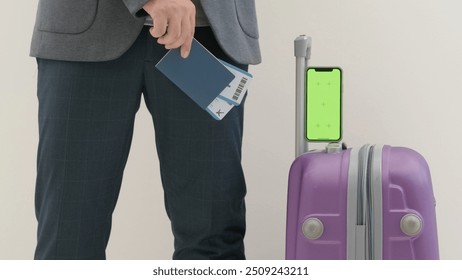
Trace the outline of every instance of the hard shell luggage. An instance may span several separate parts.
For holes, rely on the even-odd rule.
[[[308,151],[308,145],[304,138],[305,94],[305,73],[311,53],[311,37],[300,36],[295,40],[296,72],[296,158],[290,169],[289,178],[286,235],[286,259],[439,259],[435,208],[435,204],[429,168],[425,160],[419,153],[407,148],[376,145],[365,145],[360,148],[347,149],[341,143],[329,143],[325,150]]]

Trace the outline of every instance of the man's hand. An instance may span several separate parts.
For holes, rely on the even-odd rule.
[[[181,55],[184,59],[189,55],[194,34],[195,28],[195,7],[191,0],[150,0],[142,7],[152,18],[155,26],[149,30],[153,37],[158,38],[158,43],[164,45],[166,49],[172,49],[181,47]]]

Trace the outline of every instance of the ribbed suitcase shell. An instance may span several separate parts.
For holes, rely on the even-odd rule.
[[[331,154],[323,152],[306,153],[298,157],[290,167],[288,197],[286,239],[286,259],[347,259],[347,219],[349,170],[351,149]],[[382,241],[381,259],[439,259],[436,223],[435,205],[429,169],[427,163],[421,155],[411,149],[395,147],[384,146],[382,152],[381,166],[382,180]],[[421,217],[423,224],[422,228],[416,236],[408,236],[401,230],[400,223],[404,215],[413,213]],[[323,234],[317,240],[307,239],[302,232],[302,225],[308,218],[316,218],[323,222],[324,228]]]

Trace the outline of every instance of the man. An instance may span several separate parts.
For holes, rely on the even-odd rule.
[[[36,214],[38,221],[38,240],[34,259],[104,259],[111,228],[111,217],[117,201],[123,174],[131,143],[134,121],[142,96],[153,119],[166,209],[175,239],[173,259],[244,259],[245,203],[246,186],[241,165],[241,151],[244,103],[235,108],[221,121],[216,121],[191,100],[156,69],[155,65],[169,49],[180,47],[182,57],[188,57],[193,36],[216,56],[243,69],[260,62],[255,6],[252,0],[40,0],[31,46],[31,55],[38,59],[39,141],[37,159],[36,197]]]

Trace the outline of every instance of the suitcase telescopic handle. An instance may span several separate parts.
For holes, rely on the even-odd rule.
[[[308,67],[308,63],[310,58],[312,41],[311,38],[305,35],[302,35],[297,37],[294,41],[294,51],[296,59],[296,108],[295,112],[296,126],[296,138],[295,142],[296,146],[295,155],[297,157],[304,153],[308,151],[308,143],[305,139],[305,89],[306,85],[305,78],[305,73]]]

